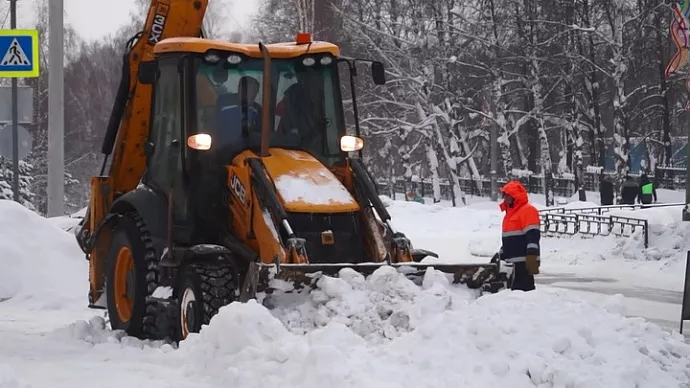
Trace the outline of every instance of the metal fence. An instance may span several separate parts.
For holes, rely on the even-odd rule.
[[[638,231],[642,232],[645,248],[647,248],[649,243],[649,238],[648,221],[644,219],[616,216],[607,216],[592,214],[547,213],[542,215],[541,220],[541,230],[544,236],[550,236],[571,235],[580,234],[588,237],[614,235],[622,237],[631,237]]]
[[[388,180],[384,178],[378,178],[377,183],[380,193],[394,197],[396,193],[408,193],[412,191],[423,197],[433,197],[433,182],[429,179],[396,179],[391,188]],[[648,176],[650,180],[656,184],[658,188],[662,188],[674,190],[685,189],[685,170],[657,167],[657,172],[661,174],[658,178],[653,175]],[[490,196],[490,178],[473,179],[464,177],[459,179],[459,187],[468,195],[486,197]],[[553,175],[554,189],[554,196],[570,198],[577,193],[577,188],[572,174],[567,174],[563,176]],[[529,176],[514,178],[520,181],[530,194],[544,194],[544,177],[538,173]],[[585,190],[599,192],[599,173],[590,171],[584,171],[583,184]],[[448,180],[440,179],[441,200],[454,200],[452,187]],[[497,178],[499,187],[507,182],[508,178]],[[615,173],[605,172],[604,174],[611,178],[615,177]],[[636,178],[640,175],[630,174]]]
[[[611,234],[622,237],[631,237],[637,232],[642,233],[645,248],[649,247],[649,225],[647,220],[639,218],[611,215],[604,215],[614,210],[633,210],[677,206],[684,206],[684,203],[671,203],[667,204],[639,205],[616,205],[582,208],[551,208],[540,210],[541,220],[541,231],[546,236],[574,235],[578,234],[586,236],[606,236]]]
[[[540,210],[540,214],[555,213],[576,214],[596,214],[601,215],[605,213],[608,213],[613,210],[631,210],[646,209],[668,207],[684,206],[684,203],[665,203],[661,204],[652,204],[646,205],[638,204],[626,205],[622,204],[618,205],[612,205],[592,207],[574,208],[556,207],[548,208]]]
[[[384,179],[378,179],[376,183],[379,190],[380,194],[390,195],[393,199],[397,193],[405,193],[414,192],[423,197],[433,197],[433,182],[427,179],[421,180],[410,180],[398,179],[393,184],[393,188],[391,189],[388,181]],[[490,179],[486,178],[475,180],[468,178],[459,178],[459,185],[461,190],[468,195],[473,196],[490,197]],[[558,177],[554,177],[554,195],[561,197],[571,197],[576,191],[575,185],[573,179]],[[525,187],[529,193],[543,193],[543,177],[536,175],[531,175],[533,176],[517,178]],[[446,180],[441,180],[439,185],[441,198],[443,200],[454,200],[454,195],[451,184]],[[498,178],[497,180],[499,188],[509,181],[505,178]]]

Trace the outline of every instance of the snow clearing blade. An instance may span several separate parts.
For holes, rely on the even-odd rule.
[[[500,263],[482,263],[474,264],[470,263],[454,264],[425,264],[413,262],[407,263],[373,263],[341,264],[273,264],[251,263],[242,290],[240,300],[245,301],[262,292],[269,294],[276,290],[291,292],[299,291],[303,289],[315,289],[318,279],[322,276],[338,277],[341,269],[350,268],[366,277],[378,269],[387,266],[391,266],[420,286],[428,267],[452,275],[452,284],[463,284],[472,289],[481,289],[482,291],[494,293],[506,287],[507,278],[505,273],[500,270]]]

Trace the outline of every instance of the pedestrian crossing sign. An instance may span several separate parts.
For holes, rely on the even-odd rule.
[[[38,30],[14,30],[0,30],[0,78],[34,78],[39,76],[39,51]]]

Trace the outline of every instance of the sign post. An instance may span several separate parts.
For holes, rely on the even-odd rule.
[[[29,125],[34,123],[34,88],[20,84],[17,89],[18,93],[18,125]],[[12,123],[12,110],[11,97],[12,89],[10,85],[2,85],[0,88],[0,125],[7,125],[9,130]],[[11,138],[8,143],[11,147]],[[11,154],[6,156],[11,159]]]
[[[690,320],[690,251],[688,251],[686,261],[686,269],[684,281],[684,285],[682,302],[681,311],[680,330],[680,334],[683,334],[683,325],[685,320]]]
[[[16,0],[10,0],[11,30],[0,30],[0,77],[11,78],[12,121],[13,181],[13,200],[20,203],[19,180],[19,146],[18,135],[19,131],[18,120],[18,83],[17,78],[33,78],[39,75],[38,30],[16,30]]]

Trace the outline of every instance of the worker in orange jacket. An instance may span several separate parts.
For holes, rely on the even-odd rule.
[[[499,254],[500,260],[513,264],[513,273],[510,284],[512,290],[530,291],[535,289],[534,275],[539,274],[540,260],[540,219],[538,210],[529,203],[527,191],[522,184],[517,181],[509,181],[501,190],[503,197],[503,201],[500,205],[500,209],[506,213],[502,225],[502,244]]]

